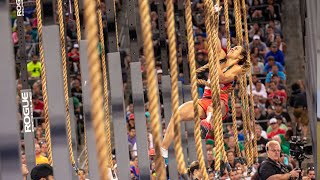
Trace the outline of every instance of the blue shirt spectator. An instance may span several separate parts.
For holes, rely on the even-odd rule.
[[[280,72],[277,65],[273,65],[272,67],[272,71],[269,72],[266,77],[266,81],[264,82],[268,83],[272,82],[271,81],[272,76],[275,74],[279,77],[281,81],[286,81],[286,76],[281,70]]]
[[[269,56],[267,59],[267,63],[266,63],[263,71],[265,72],[263,73],[268,73],[272,70],[272,66],[274,65],[278,66],[279,71],[284,71],[284,68],[281,63],[275,61],[275,58],[273,56]]]
[[[276,44],[274,44],[271,46],[271,50],[266,54],[265,59],[265,65],[268,61],[268,59],[266,59],[270,56],[273,56],[276,62],[278,62],[282,65],[284,66],[285,65],[284,58],[284,54],[277,48]]]

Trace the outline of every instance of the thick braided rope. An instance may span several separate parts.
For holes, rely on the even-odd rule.
[[[179,103],[178,80],[178,68],[177,64],[176,47],[175,21],[174,16],[174,9],[173,0],[168,0],[170,1],[166,1],[167,9],[167,21],[168,25],[167,30],[168,37],[169,57],[170,68],[171,80],[171,86],[172,94],[171,92],[172,106],[172,111],[174,122],[174,146],[178,169],[180,174],[187,174],[187,170],[185,167],[184,155],[182,149],[181,141],[180,122],[180,116],[178,112]]]
[[[106,160],[108,163],[108,167],[111,168],[113,167],[112,158],[112,154],[111,135],[110,122],[109,103],[109,98],[108,91],[109,93],[108,86],[108,78],[106,61],[105,46],[104,38],[103,25],[102,15],[101,8],[98,9],[98,14],[99,34],[99,38],[101,45],[101,55],[102,67],[103,87],[103,91],[104,107],[105,113],[106,133],[107,145],[106,147],[107,151],[107,155]],[[97,0],[97,3],[98,7],[101,7],[101,1]]]
[[[80,24],[79,9],[79,0],[74,0],[75,17],[76,22],[77,38],[78,43],[80,42],[81,38],[81,31]]]
[[[209,6],[211,7],[210,8],[211,15],[213,22],[213,34],[215,38],[214,39],[214,51],[213,51],[215,55],[219,54],[218,49],[218,43],[220,43],[218,35],[219,25],[219,15],[218,13],[214,13],[213,4]],[[218,147],[217,150],[221,153],[223,161],[227,163],[228,163],[226,152],[224,148],[223,133],[223,127],[222,114],[220,111],[219,115],[222,116],[218,118],[218,126],[219,132],[216,137],[220,138],[219,139],[219,142],[217,146]],[[215,69],[217,69],[218,63],[220,63],[218,56],[215,56]],[[218,88],[220,92],[219,97],[219,103],[220,101],[220,94],[223,93],[220,89],[220,85],[219,84]],[[216,6],[219,6],[219,2],[217,0],[216,2]],[[219,83],[219,79],[217,76],[218,81]],[[221,109],[221,104],[220,107]]]
[[[186,26],[188,42],[188,58],[190,66],[191,89],[191,94],[193,102],[194,112],[195,125],[194,126],[194,133],[196,146],[196,150],[199,164],[201,173],[204,179],[208,179],[208,175],[206,169],[202,147],[202,143],[200,129],[200,118],[198,110],[198,97],[197,76],[196,71],[195,52],[193,34],[192,13],[190,0],[186,0],[185,3],[185,10]]]
[[[220,119],[222,119],[220,100],[220,89],[218,76],[217,65],[217,61],[215,56],[217,53],[217,35],[219,34],[213,34],[218,32],[217,31],[216,23],[214,24],[214,28],[211,27],[211,19],[214,15],[213,8],[213,4],[211,0],[204,0],[206,14],[205,19],[205,24],[209,42],[208,50],[209,64],[209,76],[210,82],[211,80],[210,87],[212,92],[211,97],[212,97],[213,115],[214,118],[211,119],[211,124],[213,124],[214,128],[215,139],[216,151],[215,160],[216,158],[215,165],[215,170],[218,171],[220,170],[220,157],[223,146],[221,139],[219,136],[222,136],[222,132],[220,130],[219,126]]]
[[[253,129],[252,128],[252,119],[254,119],[253,113],[252,112],[254,112],[253,101],[252,89],[250,89],[250,102],[252,98],[251,110],[251,113],[250,114],[249,107],[248,95],[245,96],[246,100],[247,116],[247,120],[249,135],[249,150],[250,154],[249,155],[249,166],[253,165],[254,150],[253,146],[255,146],[251,143],[255,143],[252,140]],[[249,47],[249,43],[247,18],[247,13],[245,0],[242,0],[241,3],[243,12],[243,16],[245,36],[245,43],[247,55],[247,62],[250,66],[251,68],[250,54]],[[245,78],[245,82],[244,83],[246,88],[247,86],[247,78]],[[251,72],[249,74],[250,78],[251,76]],[[252,86],[252,81],[251,84]]]
[[[109,180],[107,168],[106,169],[108,162],[104,159],[108,155],[106,150],[107,144],[107,140],[105,134],[105,127],[103,107],[102,90],[101,67],[98,54],[98,36],[97,38],[98,28],[96,14],[96,1],[86,0],[84,1],[85,13],[85,27],[86,33],[88,40],[88,54],[89,74],[91,85],[91,104],[92,104],[91,108],[93,128],[94,128],[95,140],[97,148],[97,155],[99,163],[100,179],[103,180]]]
[[[239,0],[234,0],[234,9],[235,17],[236,31],[236,35],[238,43],[238,45],[242,45],[243,44],[242,27],[241,19],[240,6]]]
[[[166,180],[166,172],[164,168],[164,162],[160,150],[160,124],[159,107],[159,103],[157,80],[155,69],[154,49],[153,46],[150,15],[149,4],[149,0],[139,0],[139,12],[141,20],[141,26],[143,41],[143,47],[146,60],[147,83],[149,88],[148,91],[149,107],[150,111],[152,135],[153,135],[156,154],[156,170],[158,179],[162,180]]]
[[[245,103],[244,107],[246,112],[246,120],[248,132],[248,141],[247,141],[249,149],[248,162],[248,166],[251,166],[253,162],[253,151],[252,138],[252,134],[251,127],[252,127],[250,119],[249,103],[248,96],[247,91],[246,91],[245,92]],[[243,76],[244,80],[243,79],[244,83],[243,83],[245,88],[245,91],[247,87],[247,80],[246,76]]]
[[[74,0],[75,17],[77,38],[77,42],[80,43],[81,37],[80,19],[79,12],[79,0]],[[86,130],[84,127],[84,143],[85,153],[84,151],[85,159],[85,167],[87,173],[88,171],[89,165],[88,154],[87,143]]]
[[[229,24],[229,20],[228,5],[228,0],[224,0],[224,9],[225,25],[226,30],[227,46],[227,51],[228,53],[231,47],[230,35]]]
[[[239,158],[241,155],[240,149],[238,144],[239,144],[238,136],[237,123],[236,115],[235,104],[236,104],[235,102],[236,96],[235,98],[235,93],[233,90],[231,94],[231,98],[232,114],[233,130],[233,134],[236,144],[236,153]]]
[[[41,68],[41,82],[43,95],[44,109],[45,130],[45,138],[47,143],[48,157],[49,164],[52,165],[52,152],[51,135],[49,118],[48,113],[48,99],[46,81],[46,71],[44,55],[44,51],[42,41],[42,13],[41,0],[36,0],[36,13],[38,21],[37,25],[38,29],[39,45],[39,49]]]
[[[59,30],[60,39],[61,49],[62,60],[63,82],[64,94],[66,113],[66,119],[67,133],[68,147],[71,164],[74,166],[75,164],[75,162],[72,147],[71,126],[70,111],[69,102],[68,89],[67,70],[67,60],[66,56],[65,37],[65,33],[64,22],[63,11],[62,0],[57,0],[58,10]]]
[[[251,120],[254,121],[255,121],[255,120],[254,103],[252,93],[252,76],[250,73],[249,78],[250,94],[250,102],[251,106],[250,108],[251,116]],[[257,138],[255,132],[255,123],[252,123],[252,127],[253,137],[254,138],[253,141],[253,148],[254,158],[258,158],[257,140]]]
[[[200,67],[201,68],[196,69],[196,73],[200,73],[204,71],[209,68],[209,64],[208,63],[206,64],[205,65]]]
[[[249,147],[248,140],[249,142],[248,136],[248,132],[247,121],[246,123],[247,119],[247,113],[245,105],[245,103],[246,89],[244,85],[244,77],[243,75],[240,79],[240,92],[242,108],[243,125],[243,129],[245,142],[245,153],[247,158],[249,158]]]
[[[249,79],[250,95],[250,112],[249,114],[251,118],[249,118],[249,122],[250,122],[249,126],[251,127],[251,134],[254,134],[253,136],[254,138],[253,142],[251,141],[253,144],[253,157],[256,158],[258,157],[257,143],[255,134],[254,131],[254,123],[251,122],[254,121],[255,121],[254,104],[252,90],[252,74],[250,71],[249,75]],[[248,19],[244,18],[244,22],[245,38],[245,42],[247,53],[247,62],[249,62],[250,64],[250,68],[248,69],[251,69],[251,61],[250,58],[251,58],[249,48],[249,43],[248,28],[247,20]],[[247,17],[246,4],[245,0],[240,1],[242,2],[243,16],[246,17]]]

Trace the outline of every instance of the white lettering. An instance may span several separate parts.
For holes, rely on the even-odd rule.
[[[34,132],[33,126],[33,122],[32,105],[32,99],[31,92],[22,92],[21,94],[22,104],[21,102],[22,107],[23,121],[24,127],[24,131],[25,133],[30,132]]]
[[[24,11],[23,0],[16,0],[16,4],[17,16],[24,16]]]

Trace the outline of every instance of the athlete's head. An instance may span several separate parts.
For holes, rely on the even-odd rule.
[[[245,48],[241,46],[236,46],[232,48],[231,48],[227,55],[227,57],[228,59],[233,61],[237,61],[239,65],[242,65],[247,59],[247,54]]]

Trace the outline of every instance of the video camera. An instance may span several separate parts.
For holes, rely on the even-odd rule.
[[[300,136],[293,136],[291,137],[290,146],[290,152],[291,156],[295,157],[293,158],[299,161],[303,161],[306,158],[305,153],[305,146],[306,142],[303,140],[302,140]]]

